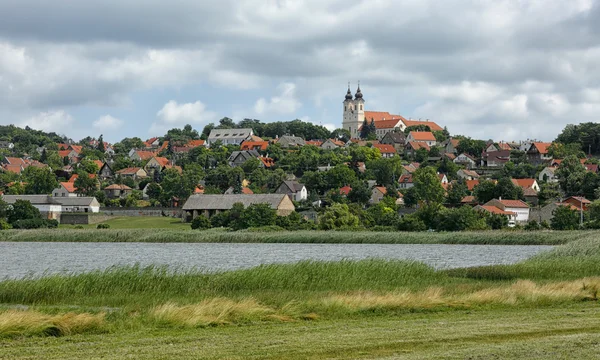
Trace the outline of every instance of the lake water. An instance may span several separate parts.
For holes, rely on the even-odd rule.
[[[182,268],[194,268],[216,271],[254,267],[261,264],[288,263],[304,260],[333,260],[350,259],[355,260],[368,258],[405,259],[421,261],[437,268],[447,268],[516,263],[553,247],[547,246],[442,245],[438,244],[417,245],[345,244],[250,244],[192,243],[65,243],[43,242],[0,242],[0,278],[19,278],[30,275],[37,276],[47,273],[76,273],[105,268],[115,265],[132,265],[138,263],[142,265],[166,265]]]

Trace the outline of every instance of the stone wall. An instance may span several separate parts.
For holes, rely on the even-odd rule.
[[[99,211],[105,214],[105,215],[113,217],[126,216],[151,216],[158,217],[165,216],[176,217],[180,218],[182,214],[182,208],[169,208],[155,207],[133,208],[104,207],[101,207]]]

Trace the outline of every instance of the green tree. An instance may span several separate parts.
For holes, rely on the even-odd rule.
[[[456,206],[460,205],[464,197],[468,195],[468,190],[467,186],[463,180],[459,180],[459,181],[451,183],[448,188],[447,192],[446,201],[449,205]]]
[[[582,194],[582,190],[586,169],[581,164],[579,160],[576,156],[567,156],[561,163],[555,173],[559,180],[560,187],[566,195],[578,195]]]
[[[349,141],[351,139],[351,135],[349,131],[346,129],[339,128],[332,131],[332,132],[329,137],[333,139],[337,139],[341,140],[345,142]]]
[[[103,135],[101,134],[98,139],[98,144],[97,148],[100,152],[104,153],[106,150],[105,143],[104,145]]]
[[[25,187],[25,192],[28,194],[50,194],[58,185],[55,175],[52,173],[50,169],[45,167],[43,168],[32,166],[28,166],[23,172],[23,178],[26,184]]]
[[[427,204],[444,202],[445,191],[441,184],[440,180],[434,168],[430,167],[424,167],[416,170],[413,174],[413,186],[417,200]]]
[[[473,194],[479,203],[485,203],[495,198],[496,196],[496,184],[489,180],[481,180],[479,184],[475,186],[473,190]]]
[[[76,189],[76,193],[81,194],[87,196],[92,196],[96,191],[98,187],[98,183],[96,178],[91,177],[86,171],[81,171],[78,175],[77,179],[75,180],[74,185]]]
[[[321,217],[320,216],[318,227],[322,230],[333,230],[343,228],[350,228],[355,227],[359,225],[359,218],[355,215],[350,212],[348,205],[344,204],[336,203],[326,209]]]
[[[351,186],[352,188],[348,195],[348,200],[354,203],[367,204],[369,201],[372,193],[366,182],[357,182]]]
[[[193,219],[191,224],[191,228],[195,230],[201,230],[210,229],[211,227],[211,223],[209,219],[204,216],[200,215]]]
[[[453,231],[476,230],[482,230],[488,228],[485,219],[481,217],[479,213],[470,206],[461,206],[463,207],[448,209],[444,209],[439,212],[437,216],[436,223],[438,231]]]
[[[38,209],[33,206],[30,201],[26,200],[16,200],[14,204],[10,205],[6,213],[7,217],[7,221],[12,224],[19,220],[32,219],[41,219],[41,215]]]
[[[146,194],[149,198],[153,200],[160,200],[163,192],[162,187],[158,184],[154,182],[149,184],[148,183],[148,187],[146,191]]]
[[[242,211],[238,221],[234,222],[234,230],[275,225],[277,217],[276,210],[272,209],[270,204],[252,204]]]
[[[575,230],[579,228],[580,220],[580,216],[578,211],[574,210],[567,206],[558,206],[553,212],[553,217],[551,221],[551,228],[555,230]]]

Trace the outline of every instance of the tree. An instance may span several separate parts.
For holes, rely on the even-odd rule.
[[[239,220],[234,223],[234,230],[249,228],[268,226],[272,226],[276,224],[277,215],[276,210],[272,209],[269,204],[250,204],[247,208],[243,210],[239,218]]]
[[[577,157],[573,156],[567,156],[561,163],[555,173],[559,180],[560,186],[567,196],[574,195],[581,195],[586,170]]]
[[[19,220],[32,219],[40,219],[41,215],[38,209],[33,206],[30,201],[26,200],[16,200],[15,203],[8,207],[7,214],[7,221],[12,224]]]
[[[350,212],[348,205],[344,204],[337,203],[327,208],[319,220],[318,228],[322,230],[333,230],[343,228],[350,228],[355,227],[359,225],[359,218],[355,215]]]
[[[470,206],[461,206],[463,207],[448,209],[444,209],[438,213],[436,221],[438,231],[453,231],[476,230],[482,230],[488,228],[485,219],[481,217],[479,213]]]
[[[538,198],[539,202],[542,206],[554,201],[554,202],[559,201],[562,196],[561,191],[560,193],[559,185],[554,183],[545,183],[540,185],[540,191],[538,194]]]
[[[457,147],[457,153],[466,153],[475,157],[479,157],[486,147],[486,142],[482,140],[474,140],[470,138],[466,137],[467,138],[461,138],[458,146]]]
[[[424,204],[439,203],[443,202],[445,191],[441,184],[440,180],[434,168],[430,167],[424,167],[416,170],[413,174],[413,180],[414,186],[413,186],[417,200],[426,203]]]
[[[555,230],[575,230],[579,228],[580,218],[579,212],[575,210],[571,210],[571,208],[567,206],[558,206],[552,213],[553,217],[551,221],[551,228]]]
[[[473,194],[479,203],[486,203],[491,200],[495,198],[496,194],[496,186],[493,181],[487,180],[481,180],[479,184],[475,186],[473,190]]]
[[[370,131],[366,117],[363,121],[363,123],[360,129],[360,137],[361,139],[365,139],[367,138]]]
[[[485,220],[487,224],[491,229],[496,230],[501,229],[507,226],[508,224],[508,217],[505,215],[488,213],[485,218]]]
[[[523,193],[523,189],[520,187],[515,185],[510,178],[506,177],[498,180],[497,185],[496,183],[495,189],[494,198],[500,198],[508,200],[515,200],[519,199],[523,200],[524,198]]]
[[[367,169],[372,171],[373,174],[378,185],[385,186],[389,185],[394,183],[400,178],[402,169],[402,165],[398,156],[390,159],[383,158],[379,158],[373,161],[367,162]]]
[[[107,150],[106,149],[103,138],[103,135],[101,134],[98,139],[98,144],[97,149],[103,153]]]
[[[210,229],[211,227],[211,223],[209,219],[207,217],[200,215],[193,219],[191,224],[191,228],[196,230],[201,230]]]
[[[354,203],[367,204],[369,201],[372,193],[368,186],[366,182],[357,182],[351,186],[352,188],[348,195],[348,200]]]
[[[86,171],[81,171],[78,175],[77,179],[75,180],[74,185],[76,189],[76,193],[84,195],[89,196],[93,195],[96,191],[98,187],[98,183],[96,178],[91,177]]]
[[[26,184],[25,187],[25,192],[28,194],[50,194],[58,185],[58,183],[55,176],[50,169],[45,167],[43,168],[33,166],[29,166],[24,170],[23,174],[23,178]]]
[[[468,190],[467,186],[462,178],[460,181],[454,182],[450,184],[447,191],[446,202],[450,205],[454,206],[458,206],[462,203],[462,199],[468,194]]]
[[[338,128],[338,129],[333,130],[329,137],[333,139],[338,139],[345,142],[349,141],[351,138],[350,130],[349,132],[347,129]]]
[[[153,182],[149,184],[146,190],[146,194],[149,198],[150,199],[157,200],[161,199],[162,193],[163,193],[162,188],[159,184]]]

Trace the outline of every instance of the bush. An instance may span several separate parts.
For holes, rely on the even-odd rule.
[[[109,229],[110,227],[110,225],[109,224],[101,223],[99,224],[98,224],[96,228],[99,229]]]
[[[202,230],[211,228],[211,221],[207,218],[204,216],[200,215],[193,219],[191,226],[192,229],[197,229]]]
[[[12,225],[14,229],[30,229],[51,228],[57,228],[59,223],[55,220],[48,220],[37,218],[33,219],[28,219],[16,220]]]
[[[418,216],[414,214],[410,214],[405,216],[401,218],[396,227],[400,231],[423,231],[427,230],[427,226],[425,224]]]
[[[6,230],[11,228],[10,224],[6,221],[4,219],[0,219],[0,230]]]
[[[74,226],[74,229],[83,229],[85,228],[81,225],[78,225]]]
[[[533,220],[529,222],[524,226],[524,230],[532,231],[539,230],[540,230],[541,227],[536,220]]]
[[[20,220],[33,219],[37,219],[42,220],[41,215],[38,209],[33,206],[28,200],[16,200],[15,202],[7,212],[7,219],[10,224],[14,224],[16,222]]]

